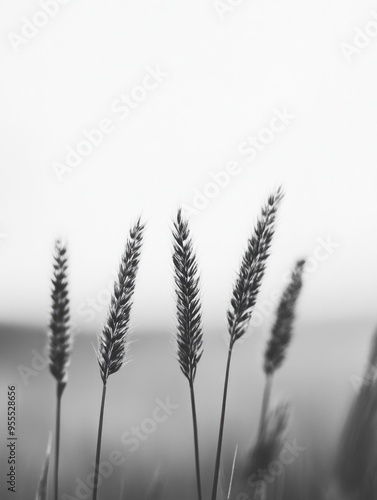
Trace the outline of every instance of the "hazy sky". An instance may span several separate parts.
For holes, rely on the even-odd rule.
[[[318,0],[309,4],[300,0],[256,0],[126,1],[72,0],[65,3],[22,0],[0,4],[1,53],[0,82],[2,158],[0,190],[0,321],[47,322],[53,241],[56,236],[64,236],[69,244],[73,318],[82,326],[96,326],[103,321],[112,273],[116,269],[130,225],[140,213],[148,222],[145,250],[142,258],[133,324],[160,329],[173,322],[174,308],[170,237],[171,219],[180,203],[197,209],[190,219],[202,273],[205,320],[212,325],[225,325],[225,312],[241,254],[260,207],[271,190],[283,183],[286,195],[261,300],[282,287],[283,276],[299,256],[312,256],[312,272],[307,274],[299,315],[307,321],[337,320],[341,318],[377,318],[376,216],[377,212],[377,98],[377,5],[363,0]],[[214,174],[223,187],[214,187]]]

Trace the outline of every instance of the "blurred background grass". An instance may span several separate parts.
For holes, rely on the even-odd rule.
[[[193,498],[195,486],[189,394],[186,382],[174,357],[175,347],[169,332],[134,332],[130,363],[109,380],[104,432],[102,459],[106,459],[111,451],[118,450],[126,460],[101,486],[101,497],[119,498],[122,481],[131,498],[143,498],[156,474],[160,474],[164,484],[164,498]],[[294,339],[286,363],[276,376],[272,399],[273,403],[283,399],[290,401],[293,407],[290,436],[309,448],[304,453],[322,458],[323,464],[333,455],[351,399],[356,393],[355,382],[365,366],[373,325],[371,321],[342,323],[308,324],[298,320]],[[1,388],[1,471],[5,470],[6,385],[16,383],[18,393],[18,473],[16,498],[26,500],[34,498],[50,430],[54,428],[55,404],[55,385],[48,368],[32,372],[26,382],[25,375],[32,365],[35,352],[42,354],[46,343],[46,335],[43,329],[4,324],[1,328],[0,372]],[[95,334],[87,332],[75,338],[72,361],[69,370],[69,382],[63,398],[61,466],[61,491],[73,496],[78,477],[84,481],[91,471],[94,458],[101,388],[101,382],[93,346],[97,345]],[[229,401],[225,430],[224,477],[228,479],[235,446],[239,445],[239,457],[243,457],[254,441],[259,414],[263,387],[262,358],[267,331],[263,325],[236,348],[231,374]],[[204,483],[204,491],[209,492],[212,475],[226,356],[226,345],[222,332],[209,332],[206,338],[204,355],[198,371],[196,385]],[[135,451],[121,442],[122,435],[152,416],[158,398],[164,402],[167,398],[178,407],[165,421],[157,424],[156,429]],[[1,484],[3,499],[6,492],[4,478]]]

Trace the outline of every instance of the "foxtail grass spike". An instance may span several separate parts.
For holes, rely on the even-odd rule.
[[[55,444],[54,491],[54,499],[58,500],[59,478],[60,438],[61,401],[63,392],[66,386],[68,377],[67,372],[71,352],[70,312],[69,308],[68,285],[67,271],[68,267],[67,260],[67,249],[58,239],[55,244],[54,263],[54,269],[52,283],[52,306],[50,323],[49,328],[49,362],[50,370],[57,382],[56,405]]]
[[[283,294],[277,310],[276,319],[271,332],[271,336],[268,342],[265,357],[264,370],[267,375],[271,375],[280,367],[284,360],[286,352],[292,337],[293,324],[295,317],[295,309],[298,297],[299,297],[303,282],[302,277],[306,260],[299,260],[296,264],[291,276],[291,279]]]
[[[135,287],[135,282],[139,265],[140,256],[143,239],[144,226],[139,219],[130,231],[124,252],[121,261],[117,278],[115,282],[106,323],[99,338],[99,343],[97,355],[103,385],[98,428],[92,500],[97,500],[103,425],[107,385],[108,377],[119,370],[126,363],[129,346],[127,339],[129,332],[130,315]]]
[[[193,425],[196,472],[197,481],[198,499],[202,500],[198,432],[194,383],[197,367],[203,352],[203,334],[201,320],[200,288],[199,283],[198,269],[187,221],[183,219],[181,210],[179,210],[174,225],[173,236],[174,240],[173,249],[173,261],[175,273],[178,329],[177,335],[178,359],[181,370],[189,382]]]
[[[272,328],[270,338],[267,344],[264,361],[264,369],[266,376],[258,432],[259,440],[262,440],[266,429],[266,419],[269,407],[274,372],[282,365],[292,337],[293,325],[295,317],[295,312],[296,304],[302,288],[303,280],[303,274],[305,266],[305,260],[302,259],[297,262],[292,272],[290,280],[282,295],[277,311],[275,322]]]
[[[203,335],[201,320],[201,309],[198,270],[196,259],[194,252],[187,221],[183,219],[181,210],[179,210],[174,225],[174,248],[173,259],[175,275],[177,306],[178,332],[177,336],[178,354],[178,359],[182,372],[190,383],[194,381],[198,363],[202,355]]]
[[[54,270],[52,282],[52,308],[49,329],[49,364],[51,373],[57,381],[62,392],[67,382],[67,368],[70,360],[71,338],[69,322],[70,322],[67,269],[68,269],[66,248],[58,239],[55,244],[54,263]]]
[[[227,312],[228,328],[230,339],[226,367],[220,422],[211,500],[217,500],[217,495],[224,425],[232,353],[235,342],[244,335],[249,325],[265,271],[273,236],[274,235],[277,212],[283,197],[282,189],[280,188],[271,195],[263,208],[253,233],[248,242],[232,294],[230,307]]]
[[[124,253],[122,257],[117,279],[115,283],[112,296],[106,323],[99,338],[99,344],[97,356],[102,380],[105,384],[110,375],[117,372],[121,368],[125,362],[129,346],[127,342],[127,338],[129,331],[129,324],[136,277],[138,268],[143,237],[144,225],[138,220],[134,227],[131,229]]]
[[[228,322],[228,329],[231,339],[232,344],[244,335],[248,327],[266,268],[266,262],[269,256],[270,248],[275,229],[276,215],[283,196],[282,190],[280,187],[276,192],[269,197],[267,203],[263,208],[253,233],[248,241],[247,248],[243,257],[240,269],[233,291],[230,307],[227,314]]]

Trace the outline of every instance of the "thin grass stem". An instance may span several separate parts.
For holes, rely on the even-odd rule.
[[[216,500],[217,496],[218,483],[219,477],[220,465],[222,446],[224,426],[226,409],[227,398],[229,378],[230,369],[233,347],[233,343],[231,342],[229,347],[227,361],[225,376],[223,395],[221,414],[220,421],[220,425],[218,438],[215,468],[213,486],[211,499]]]
[[[198,495],[198,500],[202,500],[202,496],[201,477],[200,468],[199,447],[198,430],[196,408],[195,395],[193,382],[190,382],[190,386],[191,406],[192,410],[193,430],[194,437],[195,455],[196,475]]]
[[[266,418],[268,411],[271,394],[272,384],[272,379],[273,379],[272,375],[267,375],[266,378],[264,388],[262,404],[261,411],[259,426],[258,435],[258,439],[261,439],[266,429]]]
[[[93,486],[93,493],[92,500],[97,500],[98,484],[99,468],[101,452],[102,433],[103,429],[104,410],[105,406],[106,392],[107,385],[103,382],[102,398],[101,403],[98,432],[97,441],[96,455],[95,466]]]
[[[59,489],[59,467],[60,445],[60,439],[61,417],[61,401],[64,388],[59,382],[57,385],[56,411],[56,416],[55,439],[55,456],[54,479],[54,496],[55,500],[58,500],[59,494],[58,495]]]

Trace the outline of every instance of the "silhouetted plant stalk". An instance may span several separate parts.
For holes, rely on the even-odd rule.
[[[292,337],[293,325],[295,317],[295,310],[297,301],[301,291],[303,282],[302,277],[306,260],[299,260],[296,264],[291,276],[290,281],[283,293],[277,310],[275,322],[271,331],[271,335],[267,345],[265,355],[264,370],[266,377],[262,405],[258,435],[260,438],[264,433],[272,386],[273,376],[277,369],[280,368],[283,362]]]
[[[376,479],[377,461],[377,455],[375,447],[377,432],[377,329],[374,334],[370,348],[369,362],[364,372],[359,390],[354,400],[342,431],[336,464],[336,477],[340,487],[342,495],[348,498],[356,498],[362,500],[367,500],[377,498],[377,483]]]
[[[71,345],[69,299],[68,295],[67,262],[66,248],[59,240],[55,242],[54,265],[54,269],[52,283],[52,306],[51,317],[49,327],[49,364],[50,370],[57,382],[57,391],[55,438],[54,496],[55,500],[59,499],[58,498],[59,458],[60,452],[61,403],[62,395],[67,383],[67,369],[69,362]]]
[[[178,359],[181,370],[188,381],[190,390],[194,440],[195,458],[198,499],[202,500],[198,431],[194,384],[195,377],[198,363],[202,355],[203,335],[201,319],[200,289],[197,264],[189,231],[188,222],[183,219],[181,210],[179,210],[174,224],[173,236],[174,240],[173,250],[173,260],[175,275],[177,314],[178,323],[177,332]]]
[[[130,232],[129,236],[121,262],[116,282],[115,282],[106,323],[100,335],[97,356],[103,385],[98,430],[93,488],[93,500],[97,498],[103,424],[107,383],[109,376],[116,372],[126,363],[129,346],[128,340],[130,316],[137,272],[138,268],[143,237],[144,226],[139,219]]]
[[[217,496],[222,445],[229,377],[233,348],[235,344],[245,333],[249,325],[265,271],[266,263],[275,229],[276,215],[283,196],[281,188],[271,195],[263,208],[253,233],[248,241],[247,248],[243,257],[238,276],[233,290],[230,307],[227,313],[228,327],[230,338],[226,368],[222,404],[213,485],[211,500],[216,500]]]
[[[275,498],[273,491],[269,491],[269,482],[267,479],[269,466],[274,460],[278,460],[280,453],[283,448],[283,440],[287,430],[290,412],[290,408],[287,403],[281,402],[272,410],[267,410],[265,428],[263,435],[258,437],[256,442],[252,449],[246,462],[246,466],[243,472],[243,476],[248,486],[248,497],[258,499]],[[255,476],[259,480],[249,482],[248,478]],[[263,490],[258,487],[260,481],[264,483]]]

